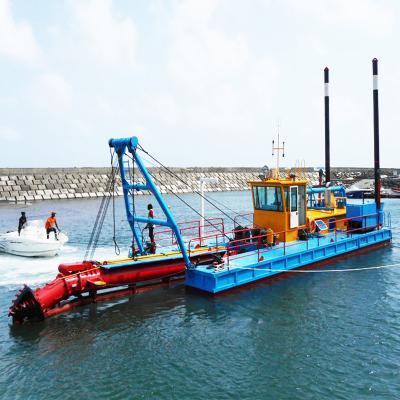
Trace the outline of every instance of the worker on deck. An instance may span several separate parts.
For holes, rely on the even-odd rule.
[[[147,229],[149,229],[149,236],[151,243],[155,242],[154,235],[154,226],[152,223],[148,223],[146,226]],[[154,217],[154,212],[152,204],[148,204],[147,208],[148,210],[148,217],[149,219],[153,219]]]
[[[144,228],[149,230],[149,234],[150,244],[149,242],[148,247],[147,251],[151,254],[154,254],[156,250],[156,246],[154,234],[154,224],[148,222]],[[147,208],[148,210],[148,218],[150,219],[154,219],[154,212],[152,204],[148,204]]]
[[[21,212],[21,217],[19,219],[18,230],[18,234],[20,237],[20,233],[22,229],[24,229],[27,223],[26,213],[25,212]]]
[[[57,241],[58,239],[56,228],[57,228],[58,232],[60,232],[60,228],[58,227],[56,217],[55,218],[56,213],[54,212],[52,212],[50,217],[46,220],[45,227],[47,235],[47,239],[49,239],[49,236],[50,232],[54,232],[55,238]]]

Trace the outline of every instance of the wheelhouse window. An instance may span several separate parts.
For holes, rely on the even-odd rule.
[[[269,187],[253,186],[253,193],[255,209],[261,210],[276,211],[283,211],[282,196],[280,187]]]

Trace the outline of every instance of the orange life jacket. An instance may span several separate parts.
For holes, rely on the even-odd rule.
[[[54,228],[56,226],[57,222],[55,217],[50,217],[46,220],[45,227],[47,229]]]

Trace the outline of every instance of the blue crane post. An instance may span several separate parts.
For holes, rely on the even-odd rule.
[[[171,228],[174,232],[186,266],[190,268],[192,265],[187,254],[180,232],[179,228],[173,216],[163,198],[160,192],[159,192],[141,158],[137,153],[138,137],[131,137],[132,138],[109,139],[109,146],[115,149],[118,156],[125,206],[128,221],[141,254],[146,254],[140,239],[140,233],[135,226],[135,222],[144,223],[149,223],[164,226]],[[166,218],[166,220],[137,216],[134,210],[130,208],[129,199],[129,190],[145,190],[149,191],[154,195]],[[125,171],[124,164],[124,158],[126,150],[130,152],[133,158],[136,162],[137,166],[145,181],[145,184],[140,184],[133,182],[128,182]]]

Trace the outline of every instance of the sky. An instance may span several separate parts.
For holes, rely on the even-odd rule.
[[[281,0],[41,0],[0,0],[0,167],[61,167],[106,166],[110,163],[108,138],[136,136],[145,149],[168,166],[272,166],[271,143],[278,133],[286,143],[285,166],[290,167],[300,160],[309,166],[324,166],[324,103],[323,68],[330,67],[331,161],[332,166],[373,166],[372,58],[379,59],[379,94],[382,167],[399,167],[400,85],[400,3],[396,0]]]

